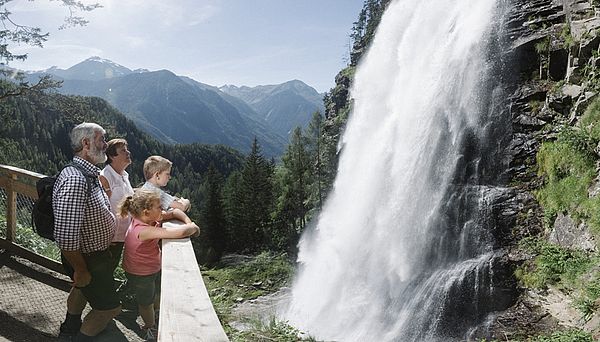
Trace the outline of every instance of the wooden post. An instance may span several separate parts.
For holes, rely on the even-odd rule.
[[[14,185],[17,179],[17,175],[11,173],[7,190],[7,202],[6,217],[7,227],[6,238],[8,242],[14,242],[16,237],[17,209],[17,194],[14,189]]]

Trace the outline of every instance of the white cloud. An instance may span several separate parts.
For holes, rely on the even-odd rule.
[[[56,66],[62,68],[67,68],[74,65],[91,56],[99,56],[103,55],[103,50],[82,45],[60,44],[48,44],[42,49],[31,47],[24,47],[24,46],[13,49],[15,53],[26,53],[30,56],[27,61],[26,68],[30,70],[40,70],[49,68],[51,66]],[[20,62],[15,62],[10,64],[11,66],[20,67]]]
[[[20,23],[38,26],[51,34],[43,49],[29,47],[25,45],[8,47],[16,53],[25,52],[30,56],[25,62],[13,62],[12,66],[31,70],[47,68],[54,65],[65,69],[91,56],[100,56],[130,68],[168,69],[182,75],[187,75],[207,84],[245,84],[274,83],[293,78],[305,80],[326,78],[328,83],[332,83],[333,75],[339,70],[340,50],[347,50],[344,46],[346,32],[357,12],[350,4],[360,9],[363,0],[300,1],[194,0],[97,0],[104,7],[81,14],[90,24],[58,31],[68,11],[59,0],[13,0],[11,9]],[[342,18],[346,14],[346,22],[341,22],[337,17]],[[327,10],[319,10],[328,5]],[[89,3],[96,0],[84,0]]]
[[[155,27],[159,26],[165,28],[169,28],[189,26],[194,26],[205,22],[220,12],[220,7],[217,5],[218,1],[214,0],[174,0],[170,1],[158,0],[105,0],[100,2],[105,8],[97,10],[97,14],[102,16],[104,20],[108,19],[112,23],[129,27],[147,24]]]

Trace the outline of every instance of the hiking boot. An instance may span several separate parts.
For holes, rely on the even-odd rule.
[[[157,329],[153,327],[151,328],[146,328],[145,330],[145,334],[144,341],[150,341],[154,342],[157,341],[158,334],[157,333]]]
[[[72,337],[76,336],[80,329],[81,325],[81,321],[77,324],[73,324],[69,325],[66,321],[62,323],[61,324],[59,330],[59,337]]]

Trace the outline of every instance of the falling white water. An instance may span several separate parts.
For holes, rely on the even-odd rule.
[[[485,211],[489,188],[479,185],[483,148],[479,145],[491,109],[489,84],[493,72],[488,51],[496,25],[498,7],[495,0],[399,0],[389,4],[370,49],[357,70],[351,95],[354,99],[353,111],[344,134],[338,172],[333,191],[320,216],[315,230],[301,239],[299,256],[300,270],[293,287],[291,303],[285,314],[291,324],[320,339],[343,341],[448,341],[466,331],[481,318],[482,298],[492,296],[492,239],[486,230]]]

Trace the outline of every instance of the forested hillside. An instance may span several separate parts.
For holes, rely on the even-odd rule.
[[[73,79],[59,77],[63,83],[58,92],[68,95],[96,96],[106,100],[135,122],[137,126],[160,141],[167,143],[188,143],[199,142],[207,144],[222,144],[247,153],[255,135],[262,141],[266,155],[278,157],[282,152],[287,140],[279,135],[262,120],[253,119],[254,111],[247,106],[243,108],[230,101],[217,88],[201,87],[200,83],[178,76],[167,70],[148,72],[132,72],[122,75],[111,72],[114,76],[95,79],[85,79],[89,74],[95,75],[109,69],[113,64],[105,61],[100,65],[92,59],[88,59],[66,70],[63,76],[70,75]],[[93,72],[77,74],[73,71],[88,66]],[[41,74],[31,74],[28,78],[37,79]]]
[[[0,163],[15,166],[44,174],[54,174],[73,157],[68,136],[71,127],[83,121],[97,122],[107,130],[107,139],[121,137],[127,139],[133,160],[132,165],[128,168],[133,186],[143,183],[142,165],[145,158],[151,155],[162,155],[174,162],[173,179],[167,187],[170,192],[189,198],[194,204],[191,215],[198,219],[203,220],[200,214],[205,195],[204,185],[209,168],[215,173],[226,176],[242,166],[243,156],[238,152],[225,146],[196,144],[184,145],[168,145],[160,143],[137,128],[132,121],[126,118],[102,99],[91,97],[67,96],[56,94],[47,94],[31,93],[26,96],[10,97],[0,102],[0,120],[4,123],[0,127]],[[7,85],[3,82],[0,86],[4,90]]]
[[[325,96],[327,124],[323,122],[323,114],[315,112],[306,130],[297,129],[290,134],[290,144],[278,164],[264,156],[260,137],[246,147],[251,152],[245,157],[232,149],[218,145],[187,144],[167,145],[159,142],[137,128],[134,123],[102,99],[94,97],[68,96],[55,93],[30,92],[20,96],[10,96],[1,101],[0,119],[5,123],[0,129],[0,163],[11,165],[46,174],[54,174],[72,157],[67,134],[75,124],[84,121],[96,122],[107,129],[108,138],[121,137],[128,139],[134,162],[129,168],[133,185],[142,183],[141,165],[147,156],[155,154],[163,155],[174,162],[173,178],[167,187],[170,192],[190,198],[193,204],[192,218],[201,221],[211,233],[211,244],[219,250],[207,259],[214,259],[224,252],[244,252],[256,253],[267,250],[295,252],[298,238],[309,221],[320,209],[334,178],[337,155],[337,140],[350,107],[347,94],[351,73],[372,34],[387,1],[368,1],[353,28],[353,51],[351,65],[337,76],[337,86]],[[15,87],[11,82],[2,81],[2,94]]]

